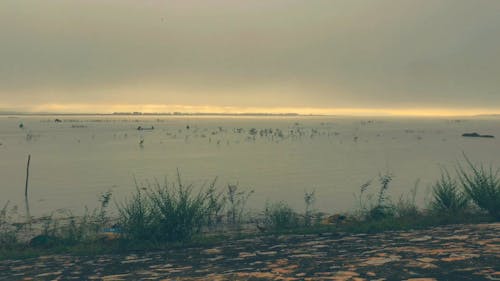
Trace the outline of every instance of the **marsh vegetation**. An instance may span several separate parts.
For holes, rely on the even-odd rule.
[[[218,189],[216,179],[206,186],[197,187],[184,181],[178,171],[175,181],[136,183],[136,190],[128,199],[115,203],[118,212],[112,216],[108,211],[109,204],[113,202],[111,192],[102,193],[99,198],[99,207],[93,210],[85,210],[84,215],[77,216],[67,213],[40,218],[31,218],[29,222],[20,220],[19,210],[8,203],[0,210],[0,256],[5,259],[12,255],[35,255],[48,252],[73,251],[86,253],[90,251],[102,252],[132,249],[151,249],[196,243],[207,243],[233,236],[250,235],[266,235],[279,233],[350,232],[375,232],[387,230],[412,229],[452,223],[469,223],[499,220],[500,194],[500,179],[497,172],[491,167],[486,168],[465,158],[465,164],[457,166],[455,176],[443,169],[441,178],[433,184],[431,201],[425,206],[418,207],[415,200],[418,189],[418,182],[410,193],[395,200],[387,194],[394,176],[388,173],[379,175],[376,181],[370,181],[360,186],[356,199],[358,206],[355,210],[340,214],[325,214],[314,209],[315,191],[303,191],[304,207],[302,213],[294,209],[285,201],[268,202],[262,212],[250,212],[246,206],[248,199],[254,194],[253,190],[230,184]]]

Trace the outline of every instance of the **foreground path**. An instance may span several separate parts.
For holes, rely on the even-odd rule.
[[[14,260],[0,261],[0,280],[213,280],[413,280],[417,281],[432,280],[500,280],[500,223],[473,225],[456,225],[409,232],[388,232],[370,235],[340,235],[336,234],[272,236],[231,241],[209,248],[197,248],[177,249],[169,251],[140,253],[125,255],[105,255],[94,257],[79,257],[63,255],[57,255],[25,260]]]

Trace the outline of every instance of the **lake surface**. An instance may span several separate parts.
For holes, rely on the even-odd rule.
[[[438,179],[442,168],[454,169],[465,152],[472,161],[500,167],[500,139],[461,138],[462,133],[475,132],[500,136],[500,118],[474,118],[462,120],[434,119],[303,117],[215,117],[169,116],[1,116],[0,124],[0,207],[10,200],[12,205],[22,206],[23,202],[27,155],[31,154],[29,190],[32,215],[43,215],[59,209],[68,209],[80,214],[85,206],[94,207],[98,205],[99,194],[111,189],[115,201],[121,201],[136,189],[134,177],[141,186],[148,181],[175,181],[178,168],[184,182],[200,186],[218,177],[218,186],[223,189],[228,184],[238,183],[241,190],[255,190],[248,203],[251,208],[262,209],[267,201],[285,200],[300,212],[304,208],[303,197],[305,191],[316,191],[316,209],[329,212],[346,211],[356,206],[354,195],[365,182],[373,179],[372,192],[378,189],[378,175],[389,172],[394,176],[388,192],[396,199],[403,194],[408,194],[418,180],[417,200],[422,206],[429,196],[429,186]],[[153,126],[155,130],[137,130],[138,126],[148,128]],[[56,117],[63,122],[55,122]]]

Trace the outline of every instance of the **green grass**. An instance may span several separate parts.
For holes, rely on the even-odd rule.
[[[500,220],[500,179],[498,170],[494,171],[492,167],[486,168],[482,165],[478,165],[473,163],[465,156],[469,170],[466,170],[460,165],[458,171],[460,181],[467,196],[480,208],[486,211],[498,220]]]
[[[194,234],[199,233],[208,220],[211,213],[211,207],[213,203],[207,193],[202,190],[194,193],[193,186],[183,184],[179,175],[178,180],[175,184],[169,184],[166,182],[162,185],[157,182],[153,185],[149,185],[144,192],[138,187],[135,194],[127,201],[119,206],[119,212],[120,216],[119,223],[122,228],[125,239],[132,240],[146,240],[159,242],[174,241],[181,241],[190,240]]]
[[[256,219],[252,224],[262,232],[242,233],[242,224],[250,222],[245,210],[246,202],[253,191],[242,190],[235,184],[222,189],[216,188],[216,179],[206,188],[183,184],[179,175],[176,183],[161,185],[157,182],[141,186],[137,183],[137,189],[130,198],[118,204],[118,217],[112,220],[106,212],[112,193],[102,194],[99,200],[102,206],[92,211],[86,210],[83,216],[76,217],[69,213],[64,219],[52,217],[36,220],[42,226],[36,237],[29,244],[18,239],[23,231],[29,231],[25,224],[13,223],[11,212],[16,212],[6,204],[0,211],[0,259],[23,258],[56,253],[70,253],[76,255],[90,255],[147,250],[156,250],[190,246],[211,245],[242,237],[251,237],[259,235],[338,233],[374,233],[383,231],[420,229],[439,225],[490,222],[500,220],[500,178],[493,169],[473,164],[466,158],[467,164],[466,169],[459,165],[457,179],[452,178],[446,170],[433,186],[431,203],[424,209],[418,207],[415,202],[418,183],[407,197],[402,196],[394,202],[387,193],[393,176],[389,174],[379,176],[380,187],[370,194],[369,189],[371,182],[361,185],[358,209],[346,215],[344,220],[327,225],[320,224],[321,218],[313,209],[314,192],[305,193],[304,200],[306,207],[303,214],[299,214],[283,201],[266,205],[262,219]],[[100,233],[103,227],[109,227],[116,223],[115,227],[121,231],[121,236],[114,240],[104,239]],[[263,222],[262,228],[255,221]]]
[[[281,201],[276,203],[267,203],[264,213],[264,224],[267,230],[280,230],[297,228],[299,225],[299,215],[285,202]]]
[[[233,240],[263,236],[288,235],[300,235],[330,233],[336,233],[340,235],[346,235],[360,233],[377,233],[385,231],[398,231],[422,229],[442,225],[494,222],[494,219],[486,214],[471,214],[460,216],[452,216],[444,217],[433,214],[422,214],[418,219],[407,217],[393,217],[369,221],[357,220],[338,225],[315,225],[308,227],[301,225],[291,228],[274,228],[264,233],[241,233],[237,232],[222,234],[196,234],[188,241],[161,242],[148,240],[137,240],[121,239],[109,241],[103,240],[82,241],[76,244],[55,244],[48,247],[33,247],[22,243],[10,244],[8,248],[0,248],[0,260],[9,259],[25,259],[44,255],[65,253],[80,256],[88,256],[104,254],[125,254],[137,251],[151,251],[177,249],[188,247],[210,247]]]
[[[205,229],[215,230],[219,224],[225,223],[234,227],[239,227],[243,221],[246,202],[253,191],[242,190],[236,185],[228,185],[225,193],[215,188],[216,180],[212,182],[208,188],[196,188],[191,185],[184,185],[178,172],[177,182],[170,184],[166,182],[162,185],[157,182],[141,187],[137,186],[136,193],[128,200],[118,205],[119,215],[119,225],[123,232],[123,238],[132,241],[139,241],[146,240],[156,242],[188,241]]]
[[[431,209],[434,211],[445,215],[458,214],[464,213],[468,208],[469,199],[464,192],[460,190],[457,181],[451,178],[451,177],[447,171],[443,171],[441,178],[433,185],[432,190],[433,200],[431,203]]]
[[[140,240],[150,240],[154,230],[154,214],[151,200],[137,187],[136,193],[133,194],[132,197],[121,204],[118,204],[119,218],[119,222],[127,239]]]

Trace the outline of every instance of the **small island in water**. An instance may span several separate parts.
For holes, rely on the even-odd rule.
[[[475,132],[471,133],[465,133],[461,135],[464,137],[481,138],[495,138],[495,136],[491,135],[482,135]]]

